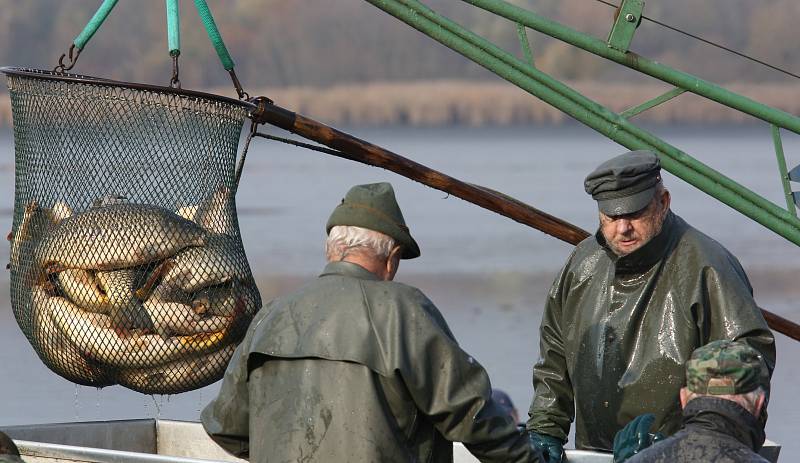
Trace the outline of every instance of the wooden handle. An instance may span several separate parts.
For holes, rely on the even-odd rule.
[[[341,152],[348,159],[370,165],[381,167],[428,186],[442,191],[537,229],[571,244],[577,244],[589,235],[585,230],[519,201],[483,187],[464,182],[375,145],[311,119],[294,113],[269,103],[263,107],[265,110],[255,115],[258,122],[266,122]]]

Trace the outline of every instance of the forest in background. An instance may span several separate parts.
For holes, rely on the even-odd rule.
[[[357,115],[375,104],[362,102],[361,87],[396,90],[396,95],[410,95],[387,123],[413,123],[412,113],[421,111],[414,101],[427,102],[440,97],[442,82],[460,81],[460,90],[476,92],[458,106],[456,101],[441,100],[445,112],[456,116],[439,118],[456,124],[485,116],[458,115],[458,111],[472,111],[469,101],[488,100],[500,82],[497,77],[362,0],[208,0],[216,21],[235,62],[238,76],[247,89],[269,89],[273,95],[286,94],[289,98],[311,100],[330,90],[350,94],[336,99],[341,108],[330,122],[359,121]],[[800,3],[796,0],[651,0],[645,3],[645,15],[793,71],[800,66],[800,51],[795,24],[800,18]],[[83,74],[164,85],[168,82],[172,71],[166,43],[166,24],[163,0],[122,0],[87,47],[74,71]],[[0,64],[51,69],[100,4],[100,0],[0,0]],[[753,97],[773,98],[787,110],[800,87],[796,80],[644,20],[630,48],[637,53],[715,82],[752,88]],[[529,37],[537,67],[553,76],[591,88],[607,87],[637,96],[647,98],[656,81],[529,30]],[[219,63],[191,1],[181,0],[182,41],[181,78],[184,88],[220,88],[231,95],[230,79]],[[613,22],[614,9],[595,0],[511,0],[517,4],[604,40]],[[425,0],[428,5],[520,56],[521,52],[514,24],[458,0]],[[538,120],[540,111],[523,110],[511,123]],[[506,91],[509,99],[525,96],[514,88]],[[706,115],[723,114],[701,108],[696,110]],[[337,113],[329,108],[317,112]]]

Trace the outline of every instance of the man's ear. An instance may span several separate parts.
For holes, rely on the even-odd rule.
[[[671,202],[671,195],[668,189],[663,189],[663,193],[662,195],[661,202],[662,210],[666,211],[667,210],[669,209]]]
[[[685,387],[684,387],[680,389],[680,398],[681,408],[685,408],[687,403],[688,403],[691,392]]]
[[[387,258],[386,263],[386,271],[384,279],[388,281],[392,281],[399,267],[399,263],[402,251],[402,246],[395,246],[390,252]]]
[[[766,393],[761,393],[757,398],[755,403],[754,416],[758,417],[762,414],[766,401]]]

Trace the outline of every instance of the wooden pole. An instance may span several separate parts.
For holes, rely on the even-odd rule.
[[[258,109],[253,112],[253,118],[259,123],[268,123],[326,146],[336,151],[325,151],[337,156],[386,169],[430,187],[437,189],[541,231],[575,246],[589,236],[588,232],[570,223],[548,214],[514,198],[482,186],[464,182],[346,133],[314,120],[282,108],[263,99],[258,99]],[[800,342],[800,325],[766,310],[761,309],[770,328]]]

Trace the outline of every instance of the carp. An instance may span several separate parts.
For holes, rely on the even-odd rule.
[[[129,268],[118,270],[96,272],[96,278],[106,297],[106,312],[110,316],[115,327],[126,329],[143,328],[151,329],[153,326],[141,303],[135,295],[138,288],[145,275],[144,271],[140,268]]]
[[[148,313],[156,332],[166,339],[173,334],[182,335],[188,335],[218,332],[224,330],[230,325],[231,317],[219,316],[201,317],[191,306],[177,302],[165,302],[149,299],[143,303],[144,310]]]
[[[55,279],[61,292],[72,302],[82,309],[90,312],[108,315],[111,319],[114,327],[123,329],[146,328],[152,328],[150,321],[140,302],[134,295],[144,272],[139,268],[126,269],[110,271],[95,271],[80,269],[67,269],[57,273]]]
[[[188,247],[204,245],[207,233],[194,223],[181,217],[170,211],[157,206],[122,203],[93,208],[63,219],[50,233],[45,236],[35,251],[35,260],[39,268],[49,272],[67,268],[111,270],[138,266],[169,257]]]
[[[192,307],[196,313],[230,317],[238,316],[242,314],[253,315],[261,305],[260,295],[255,283],[251,280],[242,282],[233,282],[229,284],[204,288],[195,295],[191,302]]]
[[[163,277],[159,286],[155,291],[153,297],[166,301],[175,299],[174,291],[180,291],[186,294],[192,294],[206,287],[222,284],[235,280],[251,280],[252,276],[244,251],[235,238],[220,234],[208,235],[205,245],[187,248],[176,255],[172,260],[172,264]]]
[[[69,381],[82,385],[100,387],[115,384],[113,370],[105,368],[96,361],[85,356],[58,328],[51,317],[56,308],[73,306],[70,302],[62,297],[50,295],[38,285],[31,288],[31,335],[33,344],[38,355],[46,366]]]
[[[229,344],[221,349],[204,355],[180,360],[156,367],[145,369],[134,369],[122,371],[119,375],[119,383],[123,386],[145,394],[175,394],[206,386],[220,379],[223,375],[228,363],[236,348],[236,344]]]
[[[219,347],[220,343],[225,339],[224,332],[190,336],[177,336],[165,339],[156,334],[143,334],[137,330],[120,334],[119,330],[112,328],[112,320],[106,315],[89,313],[61,298],[66,304],[53,304],[51,318],[78,350],[85,353],[105,365],[123,369],[132,368],[143,368],[161,365],[177,360],[187,355],[207,352]]]
[[[85,310],[96,313],[107,313],[109,306],[109,298],[107,293],[101,289],[94,273],[90,270],[78,269],[67,269],[58,273],[55,278],[58,287],[65,296],[73,303]]]

